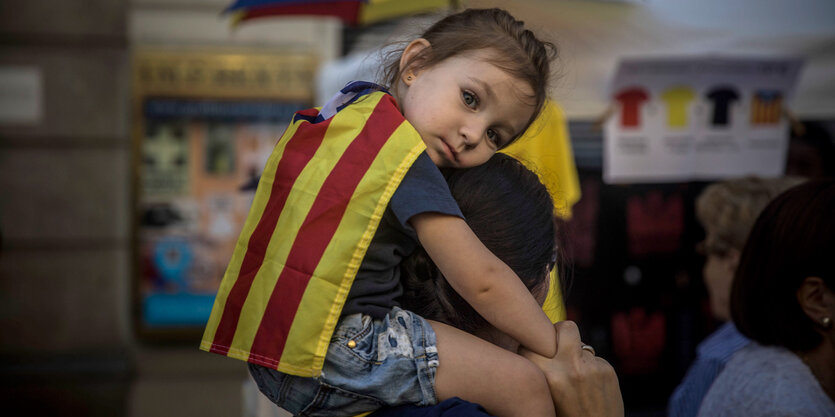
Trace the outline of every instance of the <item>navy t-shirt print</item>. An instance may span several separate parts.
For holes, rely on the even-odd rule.
[[[732,103],[738,100],[739,96],[737,92],[734,88],[727,86],[723,86],[712,89],[707,94],[707,98],[713,103],[712,126],[728,126],[730,119],[730,107]]]

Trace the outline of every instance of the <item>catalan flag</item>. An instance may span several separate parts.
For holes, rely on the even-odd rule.
[[[750,121],[752,125],[775,124],[779,123],[783,113],[783,98],[780,91],[772,90],[761,90],[754,93],[751,105],[751,116]]]
[[[234,15],[233,20],[234,24],[257,18],[273,16],[327,16],[336,17],[345,23],[352,26],[368,25],[389,19],[438,10],[449,6],[450,0],[412,0],[408,1],[398,0],[237,0],[224,11]]]
[[[365,90],[330,116],[325,109],[311,109],[298,112],[270,156],[257,189],[252,206],[221,284],[200,347],[204,350],[243,360],[298,376],[317,376],[321,370],[328,345],[351,285],[388,202],[408,169],[425,147],[418,133],[403,117],[393,97],[378,90]]]

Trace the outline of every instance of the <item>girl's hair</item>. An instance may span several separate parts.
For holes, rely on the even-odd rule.
[[[524,27],[524,22],[517,20],[505,10],[494,8],[492,9],[468,9],[448,16],[440,20],[427,29],[421,36],[430,43],[430,47],[424,49],[403,67],[417,70],[431,67],[447,59],[467,52],[488,49],[495,51],[496,55],[490,62],[513,77],[528,83],[535,93],[530,98],[534,107],[534,113],[525,125],[525,129],[530,125],[540,112],[547,96],[548,81],[551,74],[550,62],[557,56],[557,49],[554,44],[538,39],[534,33]],[[386,52],[386,62],[381,78],[390,88],[396,86],[401,74],[400,63],[403,47]]]
[[[775,198],[763,211],[754,225],[741,256],[731,291],[731,314],[734,322],[742,334],[764,345],[779,345],[794,351],[805,351],[818,346],[822,341],[822,337],[815,329],[817,324],[803,312],[795,294],[807,277],[820,277],[829,289],[835,291],[835,263],[832,259],[835,249],[835,180],[813,180],[792,188]]]
[[[533,294],[544,295],[548,287],[549,273],[556,260],[556,228],[553,215],[553,203],[549,193],[536,175],[515,159],[503,154],[496,154],[486,163],[473,168],[452,171],[448,178],[451,192],[465,217],[467,223],[485,246],[514,271]],[[448,283],[423,249],[419,249],[402,263],[402,281],[404,285],[403,307],[413,311],[426,318],[446,323],[468,332],[473,332],[489,325]]]

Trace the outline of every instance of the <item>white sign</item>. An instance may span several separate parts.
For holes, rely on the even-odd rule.
[[[38,124],[43,118],[42,94],[42,77],[40,69],[36,67],[16,66],[0,66],[0,124]]]
[[[791,96],[802,66],[802,60],[793,58],[728,58],[710,57],[631,59],[620,61],[609,92],[616,111],[607,121],[604,130],[604,180],[609,183],[651,183],[696,180],[710,180],[747,175],[778,176],[783,174],[788,140],[788,122],[783,115],[783,109]]]

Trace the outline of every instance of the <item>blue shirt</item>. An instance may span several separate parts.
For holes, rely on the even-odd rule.
[[[342,311],[342,316],[358,313],[368,314],[380,319],[386,316],[393,307],[399,305],[396,301],[403,293],[400,281],[400,263],[419,246],[417,234],[408,222],[416,214],[428,212],[435,212],[464,218],[442,174],[427,154],[423,152],[409,169],[392,197],[358,271]]]
[[[796,354],[782,347],[776,346],[764,346],[752,342],[732,356],[726,367],[713,384],[702,402],[699,413],[699,417],[754,417],[758,416],[781,417],[835,417],[835,402],[828,396],[811,370]]]
[[[672,394],[668,407],[668,417],[695,417],[704,398],[713,382],[721,372],[733,354],[750,343],[749,339],[739,333],[732,322],[727,322],[704,340],[697,346],[697,358],[691,365],[682,381]]]

